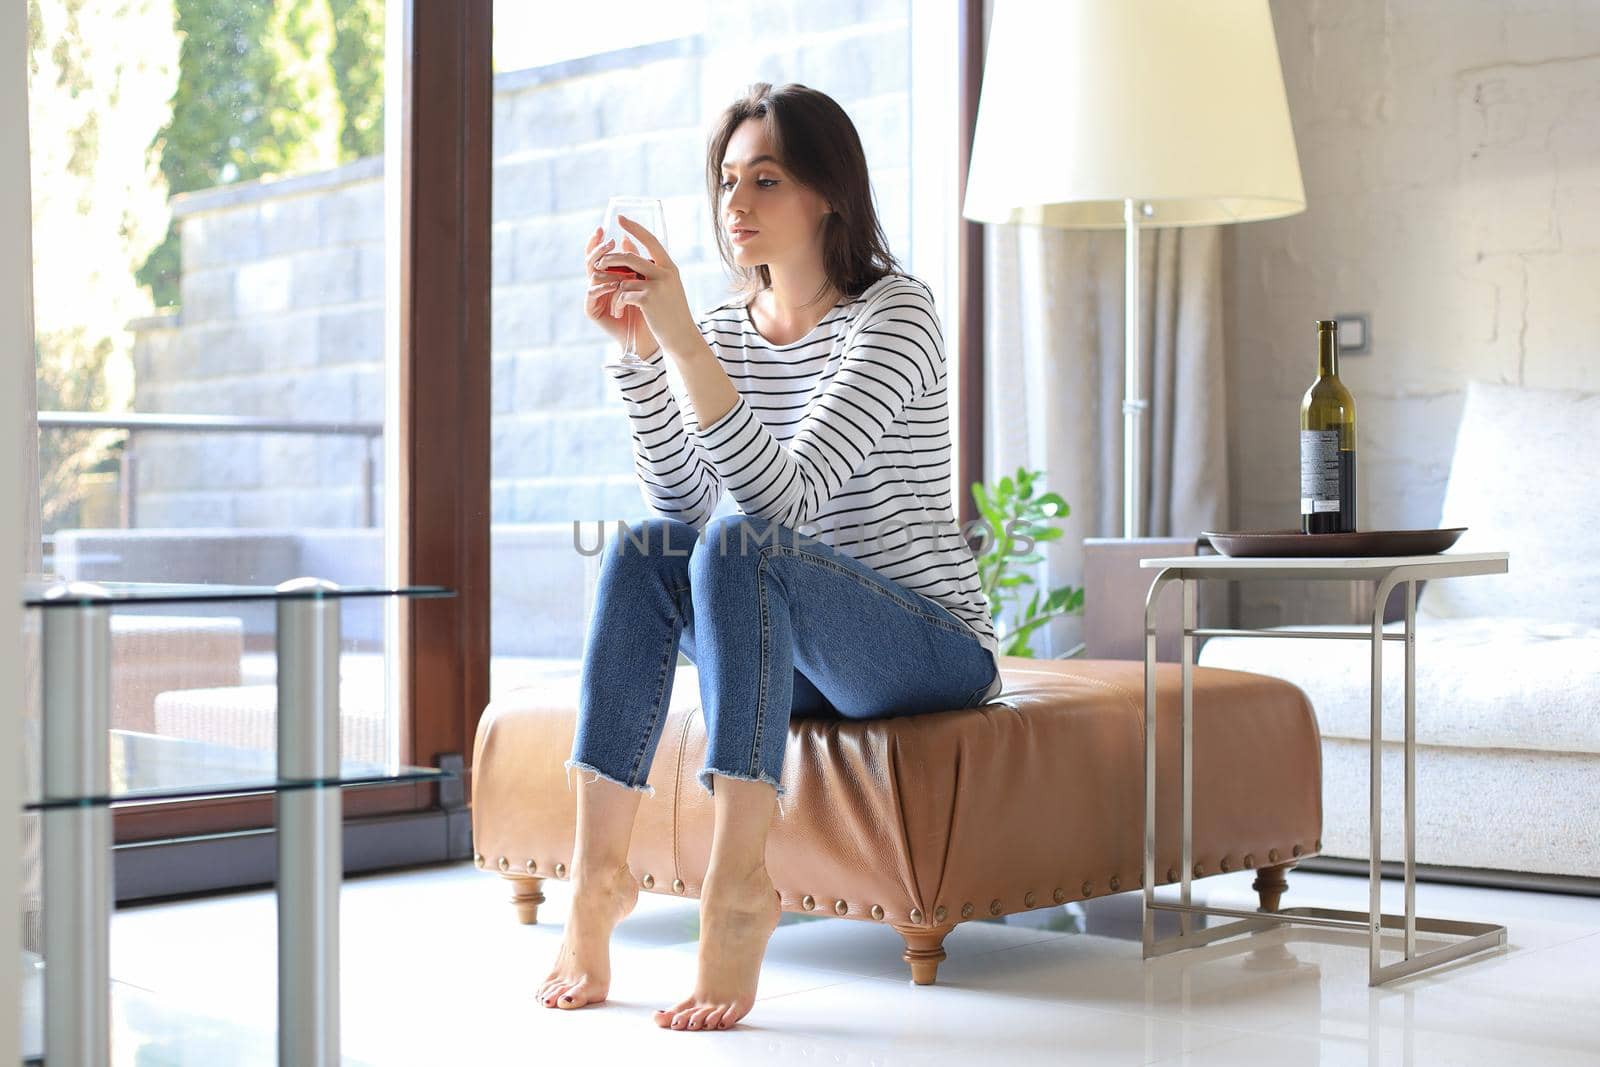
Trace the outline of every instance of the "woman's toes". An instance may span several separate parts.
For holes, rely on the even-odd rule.
[[[663,1027],[670,1027],[684,1010],[693,1004],[692,998],[682,1001],[667,1009],[659,1009],[654,1013],[656,1022]]]
[[[722,1017],[725,1013],[728,1005],[717,1005],[706,1014],[702,1022],[702,1028],[707,1029],[711,1029],[718,1028],[719,1022]]]
[[[697,1030],[709,1028],[708,1019],[717,1009],[717,1005],[708,1005],[694,1012],[691,1016],[688,1029]]]
[[[678,1012],[674,1017],[672,1023],[672,1029],[683,1030],[687,1028],[689,1020],[693,1014],[693,1008]]]
[[[591,986],[587,975],[562,991],[556,999],[557,1006],[566,1009],[579,1008],[598,998],[594,995],[595,991]]]

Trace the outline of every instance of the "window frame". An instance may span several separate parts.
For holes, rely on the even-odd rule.
[[[473,739],[489,693],[490,227],[492,107],[492,0],[436,4],[391,0],[386,13],[385,264],[386,275],[385,574],[389,583],[444,585],[457,591],[453,598],[390,601],[386,620],[388,689],[404,762],[431,767],[455,753],[469,766]],[[115,842],[120,845],[272,828],[276,799],[268,793],[232,797],[119,805],[113,809]],[[458,784],[414,784],[344,790],[345,822],[435,810],[447,818],[454,795],[470,791],[470,766]],[[446,858],[430,840],[419,844],[415,860]],[[446,849],[452,859],[471,854],[456,833]],[[177,892],[186,878],[175,863],[172,889]]]
[[[471,758],[477,727],[490,696],[490,335],[494,0],[436,4],[391,0],[388,12],[388,82],[386,154],[386,413],[385,574],[390,582],[438,584],[457,590],[455,598],[392,602],[386,624],[389,689],[399,720],[401,760],[425,766],[459,757],[461,782],[371,787],[344,791],[344,821],[405,825],[407,834],[348,835],[350,841],[384,838],[368,857],[347,848],[347,867],[371,869],[470,856]],[[983,477],[984,411],[983,230],[960,216],[983,72],[984,0],[936,0],[910,7],[914,98],[933,102],[913,114],[912,159],[932,162],[912,172],[943,176],[913,193],[913,231],[912,269],[935,287],[957,342],[952,406],[957,520],[963,526],[979,517],[967,486]],[[191,838],[195,862],[174,864],[170,847],[151,853],[163,865],[154,880],[167,893],[202,884],[216,889],[217,835],[257,832],[240,838],[240,849],[270,848],[276,801],[269,794],[204,800],[125,805],[115,808],[115,841],[129,848],[118,864],[137,863],[137,846]],[[437,814],[442,834],[417,834],[418,814]],[[935,68],[953,55],[959,80]]]

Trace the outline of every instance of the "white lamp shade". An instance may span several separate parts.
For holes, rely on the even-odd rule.
[[[963,215],[975,221],[1092,229],[1124,227],[1124,199],[1133,198],[1154,210],[1139,217],[1141,227],[1215,224],[1278,218],[1305,210],[1305,200],[1268,0],[995,0]]]

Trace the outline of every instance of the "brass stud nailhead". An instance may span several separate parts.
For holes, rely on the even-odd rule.
[[[1196,863],[1194,866],[1194,877],[1198,878],[1204,876],[1205,868],[1202,863]]]
[[[1280,854],[1278,849],[1274,848],[1269,850],[1268,857],[1270,863],[1276,864],[1280,858]]]
[[[557,878],[564,878],[566,874],[566,868],[565,864],[561,862],[557,862],[554,869]]]
[[[1026,907],[1031,908],[1035,906],[1036,894],[1030,890],[1025,894],[1024,903]]]
[[[1320,852],[1322,849],[1322,842],[1320,838],[1315,840],[1314,846],[1314,850]]]
[[[963,919],[970,918],[974,911],[974,907],[972,903],[968,902],[963,904],[961,911],[961,915]]]
[[[910,921],[914,924],[921,924],[923,921],[923,914],[919,908],[912,908],[909,913]]]
[[[530,859],[526,861],[525,867],[528,872],[532,874],[537,872],[537,865],[536,860]]]
[[[1255,867],[1255,859],[1253,853],[1246,853],[1243,859],[1244,867],[1252,869]]]
[[[801,903],[804,910],[809,911],[813,910],[815,906],[815,901],[812,895],[808,894],[802,897]]]
[[[1303,846],[1297,843],[1293,846],[1292,853],[1294,857],[1300,857],[1304,852]]]
[[[1112,876],[1109,881],[1109,888],[1114,892],[1120,891],[1120,878],[1117,876]]]
[[[1000,915],[1002,910],[1001,900],[995,899],[991,901],[989,909],[991,915],[996,916]]]
[[[869,911],[874,920],[881,920],[884,915],[884,911],[880,905],[874,904]]]
[[[945,906],[940,905],[935,908],[934,918],[936,923],[941,924],[944,922],[948,914]]]
[[[1177,876],[1175,868],[1169,867],[1166,873],[1166,882],[1173,882],[1177,881]]]
[[[484,857],[480,854],[474,851],[474,863],[476,867],[481,868],[483,867],[485,862]]]
[[[1093,885],[1091,881],[1086,880],[1082,884],[1081,890],[1084,897],[1088,897],[1092,895]]]
[[[1225,857],[1220,862],[1220,870],[1224,873],[1228,873],[1232,871],[1232,864],[1230,860]]]
[[[847,914],[848,910],[847,902],[842,899],[837,899],[834,904],[834,910],[836,914],[842,916]]]
[[[674,879],[672,886],[673,892],[681,894],[684,890],[684,883],[679,879]]]
[[[500,871],[505,872],[509,871],[510,866],[510,862],[508,858],[504,856],[500,856],[497,862],[497,865]]]
[[[655,882],[653,875],[647,872],[642,877],[641,882],[644,888],[649,889],[653,887]]]
[[[1067,895],[1065,889],[1057,887],[1053,893],[1053,901],[1058,904],[1064,902]]]

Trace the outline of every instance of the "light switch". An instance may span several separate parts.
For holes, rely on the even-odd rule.
[[[1370,336],[1368,326],[1368,318],[1366,314],[1344,314],[1335,316],[1338,326],[1339,347],[1341,355],[1352,354],[1364,354],[1370,352]]]

